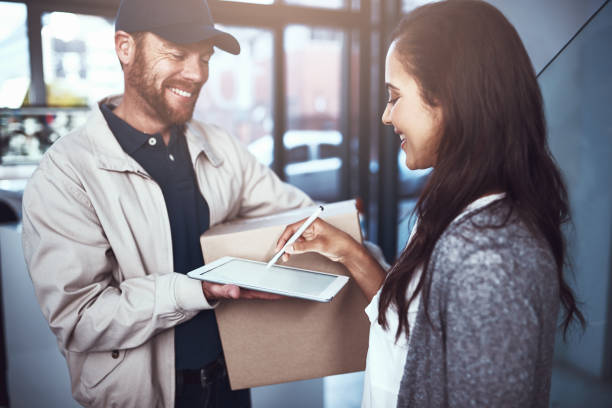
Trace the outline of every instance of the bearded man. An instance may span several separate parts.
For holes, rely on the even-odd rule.
[[[205,0],[123,0],[116,19],[115,48],[124,72],[124,95],[107,98],[94,107],[85,125],[56,142],[48,151],[27,186],[23,202],[23,248],[37,298],[69,368],[73,396],[81,405],[100,407],[169,407],[173,406],[250,407],[249,390],[230,391],[217,325],[212,310],[220,298],[271,298],[275,296],[241,289],[235,286],[204,283],[188,278],[185,273],[204,264],[198,237],[211,226],[238,216],[258,216],[312,204],[303,192],[282,182],[223,129],[191,119],[201,87],[208,80],[208,67],[215,47],[237,55],[241,48],[234,37],[215,28]]]

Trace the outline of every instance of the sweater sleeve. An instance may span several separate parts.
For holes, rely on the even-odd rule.
[[[537,300],[526,282],[516,272],[516,264],[503,248],[479,248],[469,253],[454,258],[455,262],[447,262],[448,266],[454,265],[455,270],[448,272],[448,277],[444,311],[446,323],[446,358],[447,400],[450,407],[483,406],[526,407],[533,401],[535,369],[540,338],[537,308]]]

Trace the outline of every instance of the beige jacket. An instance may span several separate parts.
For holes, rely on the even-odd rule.
[[[191,318],[200,310],[211,308],[202,292],[200,283],[174,271],[169,221],[161,189],[132,157],[124,152],[109,129],[97,105],[84,126],[59,140],[49,149],[28,184],[23,199],[23,245],[25,257],[41,309],[58,341],[69,368],[73,396],[82,405],[100,407],[172,407],[174,403],[174,326]],[[199,187],[209,206],[211,226],[237,216],[257,216],[311,204],[310,199],[301,191],[280,181],[267,167],[261,164],[237,141],[220,128],[191,121],[186,132],[187,140]]]

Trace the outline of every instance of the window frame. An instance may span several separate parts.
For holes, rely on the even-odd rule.
[[[384,59],[389,33],[402,15],[402,0],[361,0],[359,9],[354,10],[353,1],[347,0],[344,9],[329,9],[286,4],[281,0],[277,0],[272,4],[255,4],[233,1],[207,0],[212,14],[217,24],[270,29],[273,35],[273,67],[274,154],[274,170],[282,179],[285,160],[283,138],[286,128],[285,84],[284,31],[287,26],[296,24],[317,27],[339,29],[345,32],[342,93],[341,132],[344,136],[341,157],[343,163],[341,199],[359,197],[367,238],[379,244],[388,260],[395,259],[397,227],[397,184],[398,174],[396,162],[397,146],[389,128],[383,126],[379,119],[385,102],[384,87]],[[114,1],[110,4],[100,0],[90,0],[86,3],[76,3],[70,0],[59,0],[51,2],[43,0],[5,0],[26,4],[28,11],[27,21],[32,84],[29,97],[31,105],[37,107],[46,107],[46,94],[42,60],[41,19],[43,13],[57,11],[114,18],[119,1]],[[358,75],[358,90],[351,89],[351,53],[354,40],[359,44]],[[358,155],[351,154],[351,146],[357,144]],[[370,166],[371,159],[377,161],[378,166]],[[357,112],[357,117],[352,117],[351,112]]]

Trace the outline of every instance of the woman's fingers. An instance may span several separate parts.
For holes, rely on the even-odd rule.
[[[304,219],[287,226],[279,238],[276,246],[275,251],[279,251],[291,237],[300,227],[304,223],[305,219]],[[313,226],[311,225],[304,233],[302,236]]]
[[[346,249],[351,245],[352,238],[342,231],[332,226],[321,219],[317,219],[305,230],[301,237],[288,247],[285,253],[281,258],[282,262],[287,262],[292,254],[311,252],[317,252],[335,261],[341,261],[346,254]],[[303,224],[304,219],[286,227],[278,241],[276,251],[280,250],[295,232]]]
[[[279,238],[276,245],[275,252],[277,252],[281,250],[285,244],[291,237],[300,227],[305,221],[304,219],[287,226]],[[309,240],[316,236],[315,228],[320,224],[318,223],[325,223],[321,220],[317,219],[308,227],[296,241],[297,242],[304,242]],[[287,262],[290,257],[289,253],[285,252],[280,259],[283,262]]]
[[[308,240],[297,241],[287,248],[286,252],[290,254],[298,254],[308,252],[318,252],[324,249],[322,244],[321,239],[314,238],[316,239]]]

